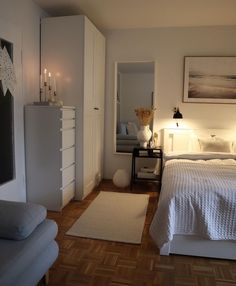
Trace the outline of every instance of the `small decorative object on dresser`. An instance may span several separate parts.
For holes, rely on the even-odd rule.
[[[44,70],[44,78],[41,73],[40,76],[40,91],[39,102],[34,102],[34,105],[52,105],[61,107],[63,106],[63,102],[57,98],[56,80],[56,76],[52,77],[52,73],[47,71],[46,67]],[[53,81],[52,83],[52,79],[53,77]]]

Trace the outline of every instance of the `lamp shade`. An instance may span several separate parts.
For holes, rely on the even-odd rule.
[[[179,108],[174,108],[174,112],[173,119],[182,119],[183,117],[182,113],[180,113]]]

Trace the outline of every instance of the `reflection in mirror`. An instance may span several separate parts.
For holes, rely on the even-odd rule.
[[[137,62],[125,63],[116,63],[116,89],[115,93],[116,105],[115,103],[116,113],[115,144],[116,152],[131,153],[134,147],[140,146],[137,140],[137,132],[139,129],[139,122],[134,110],[140,107],[149,108],[153,107],[154,103],[153,101],[154,91],[154,62]],[[151,125],[149,129],[153,129]]]

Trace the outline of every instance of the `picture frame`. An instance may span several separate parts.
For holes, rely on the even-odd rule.
[[[190,57],[186,56],[184,59],[184,91],[183,102],[194,103],[221,103],[225,104],[230,103],[236,104],[236,57],[232,56],[226,57],[200,57],[196,56],[194,57]]]

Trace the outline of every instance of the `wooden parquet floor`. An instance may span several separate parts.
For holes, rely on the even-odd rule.
[[[129,189],[119,189],[113,186],[112,181],[103,181],[98,188],[94,191],[82,202],[74,201],[64,208],[61,213],[49,212],[48,217],[54,219],[58,224],[59,230],[57,238],[60,249],[59,257],[53,266],[50,270],[50,275],[49,286],[58,286],[62,285],[69,286],[152,286],[230,286],[236,285],[236,261],[212,259],[172,255],[170,256],[159,256],[159,251],[148,234],[148,230],[154,213],[156,209],[159,193],[155,191],[156,186],[153,184],[136,184],[132,191],[136,193],[148,193],[150,198],[144,231],[141,245],[130,244],[74,237],[64,234],[72,225],[97,195],[99,190],[108,191],[112,191],[129,192]]]

